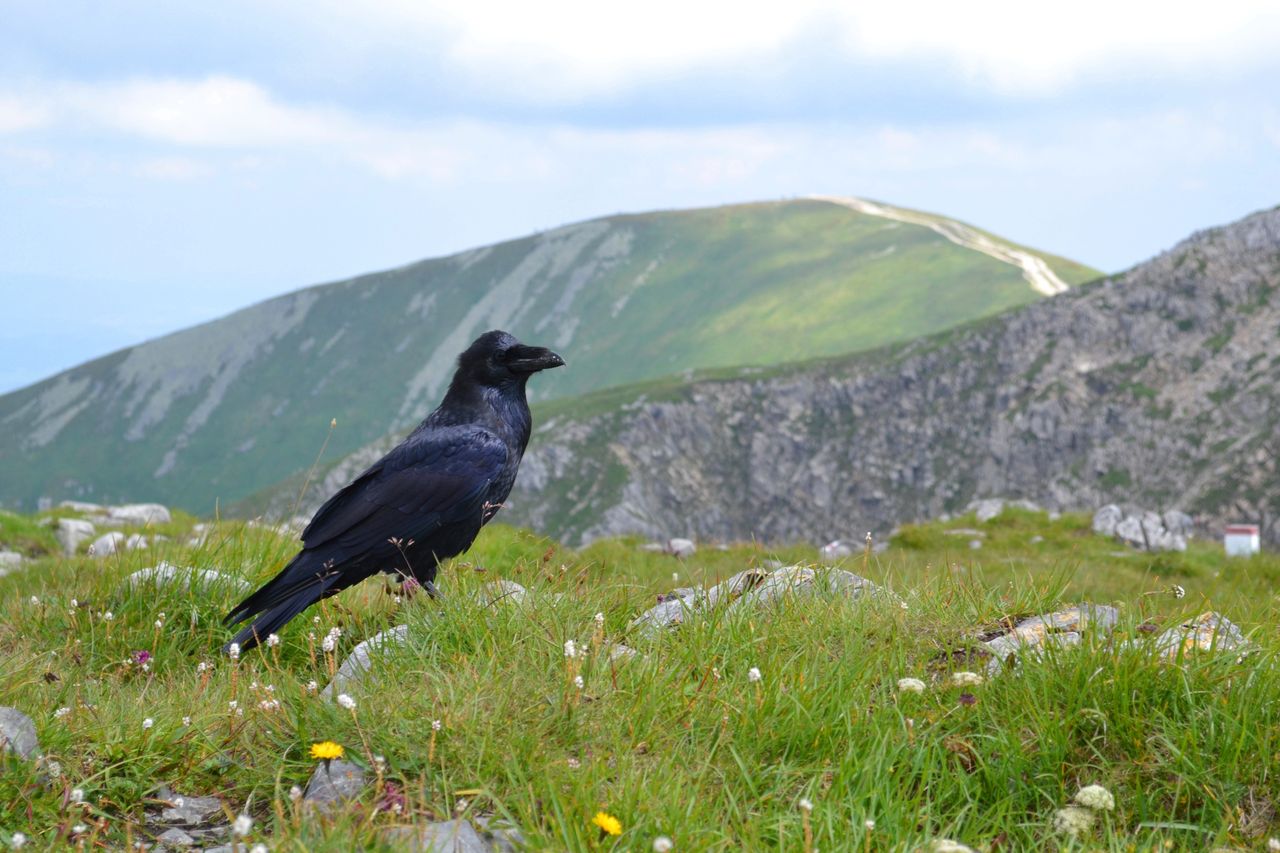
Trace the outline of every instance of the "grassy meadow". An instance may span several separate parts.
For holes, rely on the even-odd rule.
[[[637,540],[610,540],[573,552],[525,531],[494,525],[469,554],[441,570],[441,600],[396,598],[376,579],[314,607],[286,628],[279,644],[230,661],[217,650],[231,635],[219,622],[241,594],[229,583],[129,587],[124,578],[162,560],[260,583],[293,554],[293,541],[264,526],[222,521],[192,545],[190,517],[178,517],[149,549],[100,558],[58,556],[47,530],[30,518],[0,515],[0,543],[36,557],[0,582],[0,702],[31,715],[53,769],[0,757],[0,848],[20,831],[31,849],[118,847],[150,837],[145,827],[161,783],[186,796],[212,794],[255,820],[240,849],[260,843],[275,851],[392,850],[385,828],[457,816],[495,815],[519,825],[530,850],[648,850],[664,835],[676,850],[927,850],[944,837],[985,850],[1262,850],[1280,830],[1279,557],[1227,560],[1216,543],[1194,543],[1186,554],[1142,555],[1090,534],[1087,517],[1008,510],[987,524],[970,517],[903,528],[882,554],[851,557],[841,566],[891,588],[901,599],[796,598],[777,608],[720,610],[692,616],[679,629],[650,637],[628,629],[630,621],[673,587],[708,583],[769,561],[812,563],[815,549],[705,545],[687,561],[639,550]],[[1003,621],[1084,600],[1115,605],[1123,614],[1116,634],[1045,656],[976,686],[952,687],[954,671],[985,671],[978,641]],[[304,813],[289,796],[316,768],[309,746],[328,739],[371,770],[366,796],[328,818]],[[1200,653],[1162,663],[1147,642],[1153,633],[1208,610],[1221,611],[1249,634],[1254,653]],[[347,709],[316,695],[354,644],[398,623],[410,626],[408,643],[378,656]],[[1107,787],[1117,803],[1091,831],[1074,839],[1053,829],[1053,814],[1089,783]],[[529,588],[526,603],[480,604],[482,586],[503,577]],[[607,835],[591,821],[601,811],[618,818],[620,835]],[[335,626],[343,631],[333,654],[323,651],[322,638]],[[981,530],[981,549],[947,529]],[[621,641],[639,654],[611,660],[608,649]],[[902,677],[925,681],[922,694],[898,690]]]

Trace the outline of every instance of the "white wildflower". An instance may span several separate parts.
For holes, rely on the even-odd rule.
[[[926,688],[925,682],[916,678],[909,677],[898,680],[897,685],[898,691],[902,693],[923,693]]]
[[[302,799],[303,795],[302,789],[296,785],[292,785],[289,791],[289,796],[290,800],[296,802]]]
[[[1268,840],[1267,845],[1267,849],[1273,853],[1280,853],[1280,838],[1273,837]]]
[[[259,709],[266,712],[270,712],[280,708],[280,702],[275,699],[267,699],[259,702]]]
[[[41,603],[38,597],[32,594],[30,601],[33,606],[37,606]],[[19,833],[14,836],[15,838],[22,834]]]
[[[53,715],[55,719],[61,719],[71,713],[71,708],[66,706],[57,708]]]
[[[953,673],[952,680],[953,684],[960,687],[975,686],[982,684],[984,680],[980,674],[969,671],[960,671]]]
[[[356,702],[350,695],[343,693],[338,695],[336,702],[342,707],[347,710],[354,711],[356,707]]]
[[[10,845],[12,849],[19,849],[24,846],[27,840],[26,835],[20,832],[16,832],[12,834],[10,841]]]
[[[579,690],[583,689],[585,684],[583,677],[584,676],[578,675],[574,677],[574,684]]]
[[[574,640],[570,639],[565,641],[564,646],[564,656],[569,659],[576,657],[577,653],[576,644]]]
[[[184,716],[181,721],[182,727],[189,727],[191,724],[191,716]]]
[[[319,615],[315,615],[314,617],[313,615],[313,623],[318,625],[321,621],[321,619]]]
[[[575,757],[569,757],[566,761],[567,766],[571,769],[579,769],[581,765],[580,760]]]
[[[1172,594],[1178,599],[1185,597],[1186,593],[1185,587],[1176,584],[1171,587]]]
[[[154,623],[154,627],[158,630],[162,629],[164,626],[164,622],[158,618]]]
[[[598,624],[604,624],[605,618],[603,612],[597,612],[594,617],[594,621]]]
[[[269,633],[265,642],[268,647],[275,647],[279,645],[280,639],[276,633]]]
[[[653,841],[652,848],[655,853],[669,853],[673,848],[673,842],[668,836],[659,836]]]
[[[114,618],[114,613],[111,611],[105,611],[102,615],[102,619],[105,621],[112,621]]]
[[[1053,822],[1053,828],[1057,831],[1075,837],[1085,834],[1092,829],[1095,819],[1094,812],[1089,809],[1076,806],[1068,806],[1054,811]]]
[[[864,821],[864,825],[867,831],[871,831],[875,829],[876,823],[874,819],[867,819]]]
[[[431,726],[433,730],[439,732],[442,728],[442,721],[438,719],[432,721]]]
[[[468,803],[467,799],[458,799],[455,803],[455,812],[461,814],[467,809]]]
[[[239,659],[241,652],[241,647],[239,643],[231,642],[228,647],[227,653],[231,660],[235,661]]]
[[[230,700],[228,703],[229,709],[233,711],[238,709],[238,700]]]
[[[75,597],[70,600],[70,604],[72,608],[77,608],[79,605],[78,601]]]
[[[1093,784],[1081,788],[1074,797],[1074,803],[1098,811],[1112,811],[1115,807],[1115,801],[1113,795],[1105,788],[1099,785]]]
[[[84,802],[84,794],[83,789],[77,787],[72,789],[69,794],[69,802],[73,804],[80,804]]]
[[[237,817],[233,823],[232,828],[233,833],[238,836],[245,836],[251,831],[253,822],[252,817],[242,814]]]
[[[205,673],[211,669],[211,664],[205,661],[200,661],[197,666],[197,673]]]
[[[88,831],[88,827],[84,824],[75,824],[71,829],[72,835],[83,835]]]
[[[142,728],[145,730],[152,728],[154,724],[153,718],[147,717],[142,722]]]
[[[259,843],[250,848],[249,853],[268,853],[268,848],[265,844]]]
[[[312,694],[316,693],[318,689],[318,685],[315,680],[311,680],[307,683],[306,688],[307,692]]]
[[[762,677],[761,671],[756,667],[751,667],[748,671],[747,676],[749,681],[753,683],[761,682]]]
[[[393,595],[393,604],[398,605],[402,603],[402,599],[400,595],[396,594],[397,595]]]
[[[931,848],[931,853],[976,853],[973,849],[959,842],[949,839],[936,839]]]
[[[813,803],[807,798],[799,798],[797,805],[800,810],[807,813],[812,812],[813,808]]]
[[[327,635],[322,642],[322,650],[327,653],[330,653],[334,651],[336,642],[335,638],[331,635]]]

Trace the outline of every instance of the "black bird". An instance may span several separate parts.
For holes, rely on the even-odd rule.
[[[231,626],[257,615],[232,641],[247,651],[318,600],[333,595],[381,571],[413,579],[433,594],[437,563],[468,550],[482,526],[495,516],[510,492],[531,433],[531,416],[526,397],[526,382],[536,372],[565,365],[563,358],[548,349],[523,345],[510,334],[495,330],[482,334],[459,356],[457,369],[442,402],[407,438],[322,505],[302,534],[303,548],[282,571],[230,612],[224,622]]]

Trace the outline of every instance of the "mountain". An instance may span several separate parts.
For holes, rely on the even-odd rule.
[[[537,428],[504,517],[576,543],[606,534],[689,535],[720,540],[827,541],[958,510],[976,497],[1022,497],[1052,508],[1090,509],[1111,501],[1192,512],[1209,530],[1229,521],[1261,522],[1268,541],[1280,541],[1280,222],[1279,207],[1194,236],[1148,263],[1035,304],[930,337],[851,356],[760,370],[730,370],[684,382],[659,381],[546,404],[535,409]],[[340,486],[378,449],[373,446],[331,470],[316,493]]]
[[[549,400],[687,370],[747,364],[766,365],[858,350],[916,337],[1029,302],[1097,275],[1083,266],[1024,249],[945,218],[858,200],[812,199],[610,217],[351,280],[304,289],[208,323],[97,359],[0,399],[0,504],[31,508],[39,499],[160,500],[206,515],[220,501],[237,500],[309,466],[328,436],[327,454],[341,456],[419,420],[437,401],[458,352],[480,331],[498,326],[563,352],[571,368],[538,379],[534,392]]]

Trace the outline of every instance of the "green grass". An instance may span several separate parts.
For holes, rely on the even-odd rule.
[[[849,559],[845,567],[890,587],[904,600],[795,599],[779,610],[716,611],[692,618],[679,630],[649,638],[627,630],[631,620],[671,587],[711,582],[770,559],[811,560],[812,548],[704,547],[688,562],[639,551],[635,540],[606,540],[575,553],[520,529],[490,527],[470,555],[443,570],[441,602],[418,598],[397,605],[374,581],[316,606],[284,631],[280,648],[230,663],[216,653],[229,634],[217,622],[238,597],[232,588],[127,593],[121,580],[160,559],[261,581],[291,555],[292,543],[264,528],[224,522],[199,547],[173,542],[103,560],[48,558],[0,581],[0,701],[30,713],[61,775],[42,786],[36,768],[11,760],[0,764],[0,843],[16,830],[51,848],[70,824],[101,816],[111,844],[136,836],[148,798],[162,782],[185,794],[216,794],[256,817],[253,837],[279,851],[379,849],[381,827],[464,812],[510,817],[538,850],[647,850],[658,834],[672,837],[678,850],[805,849],[800,798],[811,799],[813,846],[821,850],[911,850],[940,837],[1009,849],[1255,849],[1280,830],[1273,810],[1280,759],[1280,684],[1276,556],[1227,561],[1212,543],[1197,543],[1183,555],[1142,555],[1089,534],[1087,517],[1009,511],[986,525],[967,518],[905,527],[881,556]],[[955,669],[983,669],[975,655],[981,633],[1004,619],[1080,600],[1115,604],[1123,615],[1114,643],[1100,637],[972,689],[977,703],[966,707],[944,677]],[[388,769],[368,796],[332,820],[298,819],[286,792],[311,774],[310,743],[337,740],[357,762],[384,755]],[[1201,654],[1175,664],[1159,663],[1148,647],[1120,648],[1145,622],[1165,627],[1213,608],[1252,633],[1256,655]],[[307,692],[357,642],[401,622],[410,625],[409,643],[380,657],[351,714]],[[1114,792],[1118,806],[1094,835],[1073,846],[1049,828],[1053,811],[1089,782]],[[482,608],[473,594],[498,576],[529,587],[530,605]],[[604,840],[588,822],[599,809],[619,817],[620,838]],[[317,639],[337,624],[344,629],[336,659],[321,654]],[[910,675],[932,683],[923,695],[898,694],[896,680]],[[640,656],[611,664],[600,648],[624,641]],[[971,526],[985,533],[980,551],[945,530]],[[407,809],[399,815],[375,808],[392,790],[403,793]],[[149,673],[122,662],[142,648],[155,655]],[[86,792],[87,814],[64,802],[72,786]],[[568,638],[589,652],[569,662],[562,651]],[[1175,582],[1188,591],[1182,600],[1164,592]],[[277,711],[258,708],[270,696],[282,704]],[[432,749],[431,720],[444,723]]]

